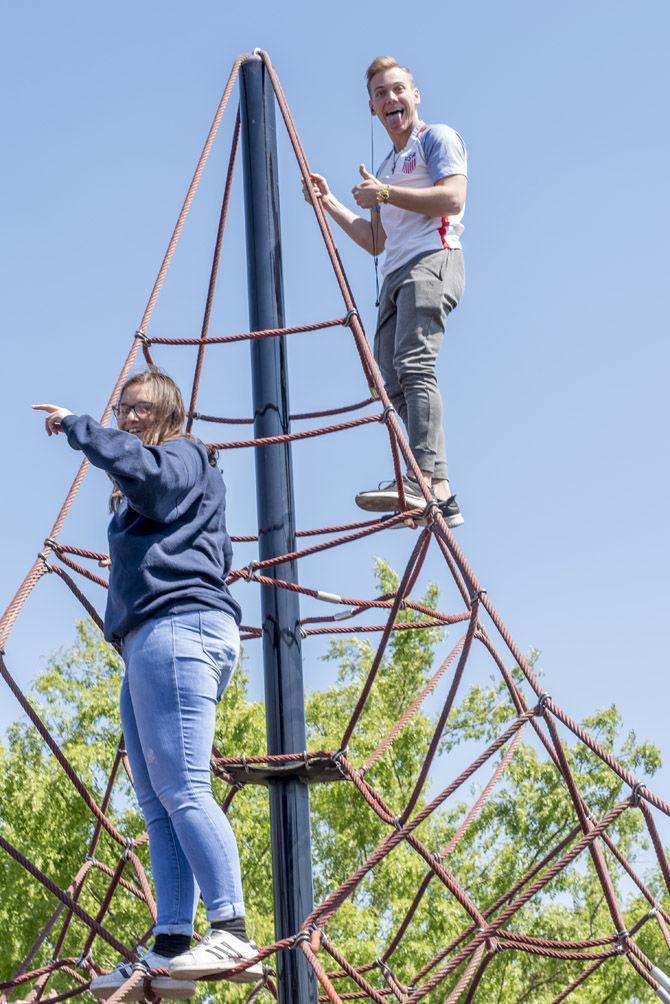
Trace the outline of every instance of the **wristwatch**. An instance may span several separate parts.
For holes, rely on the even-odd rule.
[[[385,185],[378,188],[376,197],[378,204],[385,204],[389,202],[390,198],[390,186]]]

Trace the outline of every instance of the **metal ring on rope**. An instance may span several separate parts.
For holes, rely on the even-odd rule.
[[[536,714],[541,717],[545,715],[546,705],[551,700],[551,696],[548,692],[544,692],[540,697],[536,706]]]

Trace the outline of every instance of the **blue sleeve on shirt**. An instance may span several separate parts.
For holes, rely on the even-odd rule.
[[[463,175],[467,178],[467,155],[464,143],[459,134],[449,126],[438,124],[428,126],[420,136],[427,167],[433,183],[450,176],[457,175]]]
[[[136,436],[125,431],[103,427],[94,419],[87,415],[78,416],[70,415],[62,419],[62,426],[73,449],[82,451],[93,465],[107,472],[113,478],[134,510],[150,519],[168,523],[180,517],[180,504],[184,504],[189,492],[200,480],[203,461],[200,450],[194,441],[183,438],[169,441],[158,446],[147,446]]]

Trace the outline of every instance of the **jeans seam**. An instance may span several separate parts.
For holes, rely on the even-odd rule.
[[[170,622],[172,645],[172,664],[171,668],[175,686],[175,690],[180,727],[179,730],[179,739],[180,751],[185,767],[187,764],[186,752],[184,745],[183,714],[182,716],[181,700],[176,665],[176,651],[175,628],[174,617],[171,616]],[[169,813],[167,814],[170,821],[170,830],[178,840],[178,837]],[[190,777],[187,770],[187,776],[190,789]],[[189,863],[195,879],[195,874],[190,862]],[[181,888],[180,890],[180,905],[181,903]]]
[[[182,915],[183,903],[183,872],[177,847],[178,839],[171,820],[166,810],[164,823],[170,838],[174,868],[177,894],[171,897],[172,915],[167,921],[156,919],[156,926],[172,928],[176,926],[182,926],[178,918]],[[126,665],[125,672],[122,680],[120,697],[122,700],[124,688],[127,692],[127,699],[134,715],[133,703],[130,685],[130,671],[128,663],[129,653],[125,653],[124,658]],[[155,798],[160,802],[151,781],[149,776],[149,781]],[[145,767],[148,774],[148,766],[142,749],[141,755],[144,759]],[[189,922],[192,928],[193,919],[192,915]],[[138,733],[138,737],[141,747],[141,740]],[[157,902],[157,906],[163,906]]]
[[[176,669],[176,647],[174,618],[171,618],[172,644],[172,670],[175,686],[180,726],[179,733],[180,750],[184,764],[187,788],[194,801],[199,807],[218,843],[219,839],[219,832],[207,808],[198,797],[196,790],[193,786],[192,779],[184,744],[184,733],[178,675]],[[197,882],[197,876],[190,861],[189,863]],[[200,881],[198,883],[204,900],[203,890]],[[206,910],[209,904],[205,903]],[[199,627],[201,622],[199,617]]]
[[[183,905],[182,894],[182,878],[179,859],[176,846],[177,836],[168,813],[169,831],[171,840],[176,864],[178,897],[177,917],[181,915]],[[178,921],[171,922],[176,925]]]

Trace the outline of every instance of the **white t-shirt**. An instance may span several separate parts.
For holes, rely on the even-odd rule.
[[[381,164],[376,175],[380,181],[393,186],[423,188],[432,187],[438,180],[455,175],[467,175],[467,154],[462,138],[453,128],[442,124],[430,125],[420,122],[413,130],[404,149],[398,153],[393,149]],[[461,222],[463,214],[433,218],[383,203],[380,207],[381,221],[386,234],[385,255],[381,272],[385,276],[422,252],[461,248],[460,237],[464,229]]]

